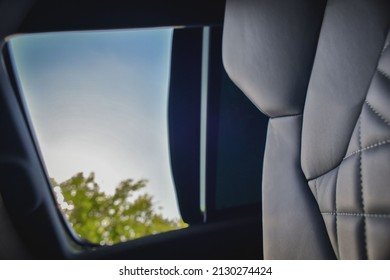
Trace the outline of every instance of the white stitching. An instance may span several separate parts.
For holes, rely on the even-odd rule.
[[[359,217],[376,218],[390,218],[390,214],[383,214],[367,213],[363,213],[345,212],[324,212],[320,213],[323,215],[342,216],[352,216]]]
[[[359,165],[360,185],[361,205],[361,209],[363,210],[363,214],[364,214],[365,214],[365,210],[364,193],[364,188],[362,170],[363,169],[362,164],[362,153],[359,153]],[[364,240],[365,256],[368,260],[367,238],[367,232],[366,217],[363,215],[363,232]],[[358,126],[359,132],[358,130],[359,136],[359,149],[362,149],[362,119],[360,115],[359,122],[359,128]]]
[[[390,80],[390,75],[383,70],[379,68],[377,68],[377,71],[381,74],[386,78]]]
[[[344,160],[350,157],[360,153],[364,151],[379,147],[380,146],[388,144],[390,144],[390,139],[386,139],[386,140],[370,145],[353,152],[349,154],[345,157],[342,159]]]
[[[388,120],[380,113],[366,100],[365,102],[372,111],[383,121],[389,126],[390,126],[390,121]]]

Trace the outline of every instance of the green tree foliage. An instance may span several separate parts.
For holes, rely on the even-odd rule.
[[[83,173],[78,173],[69,179],[61,183],[57,183],[53,178],[51,181],[59,204],[65,215],[77,234],[82,238],[103,245],[108,245],[133,239],[148,235],[179,229],[188,226],[181,220],[166,219],[162,215],[156,212],[152,196],[146,193],[140,194],[140,190],[145,188],[147,181],[145,180],[134,181],[131,179],[124,180],[118,185],[113,195],[108,195],[101,191],[99,186],[95,181],[95,176],[93,172],[86,178]]]

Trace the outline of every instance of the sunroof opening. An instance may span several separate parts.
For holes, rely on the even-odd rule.
[[[187,226],[181,219],[177,204],[170,168],[167,117],[168,91],[173,30],[168,28],[118,31],[52,33],[15,36],[10,41],[11,56],[22,95],[48,175],[51,181],[59,206],[79,236],[92,242],[107,245],[161,232],[182,228]]]

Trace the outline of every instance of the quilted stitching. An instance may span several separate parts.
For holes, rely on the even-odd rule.
[[[388,79],[390,79],[390,74],[387,73],[383,70],[378,68],[377,70],[379,74],[380,73],[381,74]]]
[[[363,209],[363,233],[364,239],[365,257],[367,258],[368,253],[367,246],[367,226],[365,214],[365,207],[364,194],[363,179],[363,175],[362,168],[363,170],[362,163],[362,153],[359,153],[359,167],[360,187],[360,196],[361,202],[360,200],[361,205],[361,209]],[[359,145],[359,150],[363,149],[362,148],[362,136],[361,138],[362,132],[362,120],[363,119],[359,118]]]
[[[371,169],[367,169],[365,165],[373,162],[373,156],[376,160],[378,153],[374,153],[369,157],[363,156],[363,153],[375,150],[385,149],[388,154],[388,144],[390,144],[390,129],[388,135],[386,131],[381,136],[369,134],[376,130],[371,130],[373,118],[367,118],[367,114],[371,114],[382,121],[384,130],[390,127],[390,120],[383,115],[369,100],[378,100],[378,94],[390,94],[390,90],[386,88],[380,92],[376,92],[374,87],[370,87],[359,118],[355,128],[357,131],[353,139],[359,143],[358,149],[346,155],[337,167],[326,173],[316,178],[309,181],[314,195],[317,200],[321,213],[324,217],[325,223],[328,229],[328,234],[332,235],[336,241],[333,245],[335,251],[339,258],[373,258],[372,251],[372,242],[376,242],[372,235],[375,230],[372,226],[373,219],[379,222],[388,224],[390,217],[390,213],[389,209],[380,213],[380,207],[376,210],[369,212],[374,208],[367,208],[366,201],[373,192],[377,191],[376,186],[368,184],[365,178],[370,175]],[[335,197],[331,205],[327,204],[326,199],[320,193],[324,194],[327,191],[321,191],[321,187],[327,187],[334,188]],[[362,250],[351,253],[343,250],[358,241]],[[384,59],[390,57],[383,54],[390,49],[390,33],[389,31],[388,39],[383,49],[380,64]],[[377,73],[390,80],[390,75],[378,66]],[[334,181],[325,178],[334,175],[333,171],[337,171],[338,176],[345,176]],[[350,197],[346,200],[339,195],[348,193],[356,193],[356,197]],[[373,144],[367,143],[369,139],[378,139]],[[385,200],[390,197],[390,193],[384,193]],[[348,187],[345,185],[340,185],[340,182],[348,182]],[[351,201],[354,201],[354,209],[351,208]],[[355,236],[351,236],[347,234],[353,232]],[[368,240],[368,231],[372,237]],[[374,125],[381,127],[379,122]],[[341,168],[344,171],[338,175]],[[347,179],[351,176],[357,179]],[[382,137],[386,137],[383,140],[379,141]],[[348,188],[356,188],[356,190],[352,190]],[[378,82],[373,79],[372,83]],[[350,229],[351,225],[355,230]],[[325,216],[331,217],[325,219]],[[381,238],[390,238],[386,236]],[[353,218],[352,222],[349,218]],[[373,234],[381,234],[377,232]]]
[[[362,217],[371,218],[381,218],[390,219],[390,214],[385,214],[367,213],[357,213],[339,212],[324,212],[320,213],[323,215],[342,216]]]
[[[371,105],[366,99],[365,103],[369,106],[367,107],[370,108],[372,112],[378,116],[383,122],[389,126],[390,126],[390,121],[388,120],[373,107],[373,105]]]
[[[356,155],[367,150],[373,149],[375,148],[379,148],[381,146],[388,144],[390,144],[390,139],[386,139],[386,140],[370,145],[353,152],[347,155],[343,160],[345,160],[352,156]]]

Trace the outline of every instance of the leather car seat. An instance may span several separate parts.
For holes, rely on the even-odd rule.
[[[262,185],[263,215],[263,250],[265,259],[390,259],[390,31],[390,1],[386,0],[227,0],[225,17],[223,41],[223,58],[225,67],[231,78],[262,112],[269,116]]]

